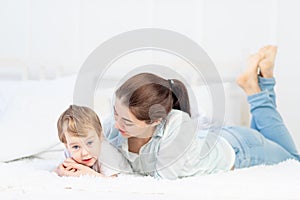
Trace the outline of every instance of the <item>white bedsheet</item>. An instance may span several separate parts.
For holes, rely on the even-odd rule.
[[[78,178],[59,177],[51,172],[60,162],[59,156],[53,156],[46,159],[28,159],[7,163],[0,163],[0,199],[85,199],[89,197],[101,199],[120,199],[124,200],[145,199],[182,199],[186,200],[195,199],[300,199],[300,163],[295,161],[289,161],[273,166],[262,166],[233,171],[226,173],[184,179],[175,181],[161,180],[155,180],[151,177],[123,176],[109,180],[90,177],[86,176]],[[75,76],[59,80],[38,82],[31,81],[22,84],[18,82],[14,83],[0,84],[0,135],[2,139],[0,143],[0,161],[7,161],[34,154],[46,150],[58,142],[56,130],[56,122],[59,115],[72,101],[72,89]],[[103,106],[104,99],[98,99],[99,105]],[[110,98],[107,93],[104,98]]]
[[[156,180],[150,177],[142,177],[130,175],[122,175],[113,179],[104,179],[86,176],[78,177],[59,177],[51,171],[60,161],[57,159],[25,159],[23,160],[0,164],[0,199],[85,199],[89,198],[106,199],[120,199],[124,200],[128,199],[132,200],[137,199],[187,199],[273,199],[300,199],[300,163],[293,160],[289,160],[274,166],[258,166],[246,169],[240,169],[225,173],[188,178],[174,181],[162,180]]]

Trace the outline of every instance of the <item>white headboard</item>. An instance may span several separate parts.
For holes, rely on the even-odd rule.
[[[77,67],[75,66],[65,66],[61,65],[53,64],[30,63],[25,60],[23,60],[19,58],[0,58],[0,80],[48,80],[55,79],[59,77],[62,77],[77,73]]]
[[[67,76],[73,74],[77,73],[76,67],[72,67],[59,65],[28,64],[25,60],[10,58],[0,59],[0,80],[12,80],[16,81],[37,80],[51,80]],[[223,83],[225,92],[225,115],[227,123],[237,125],[249,125],[249,113],[247,105],[245,96],[242,91],[238,88],[232,78],[229,78]],[[95,95],[95,108],[99,110],[103,110],[103,94],[107,98],[111,96],[109,93],[105,94],[101,93],[101,95]],[[204,98],[205,100],[204,107],[210,103],[210,98]],[[109,78],[110,81],[115,78],[117,78],[113,76]],[[198,97],[199,96],[203,96],[203,93],[199,93]],[[112,94],[111,88],[107,88]],[[189,74],[188,70],[184,72]],[[200,86],[195,83],[196,87]],[[104,103],[108,104],[109,100]],[[107,104],[106,107],[110,107]]]

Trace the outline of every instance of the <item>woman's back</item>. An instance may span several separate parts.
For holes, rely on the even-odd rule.
[[[209,130],[197,130],[197,122],[191,119],[187,113],[177,110],[172,110],[164,120],[157,126],[153,135],[149,142],[142,146],[138,154],[134,153],[128,151],[128,139],[124,138],[119,134],[117,129],[113,128],[111,119],[104,123],[104,127],[111,127],[107,129],[104,128],[105,136],[114,146],[118,148],[129,161],[133,169],[133,171],[141,174],[164,178],[173,179],[200,174],[206,174],[229,170],[233,167],[234,161],[234,153],[232,147],[218,134],[211,133],[207,134]]]

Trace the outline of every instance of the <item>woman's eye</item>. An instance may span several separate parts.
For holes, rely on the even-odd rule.
[[[93,144],[93,143],[94,142],[90,141],[87,143],[89,146]]]
[[[131,127],[135,125],[133,124],[125,124],[127,123],[123,124],[128,127]]]

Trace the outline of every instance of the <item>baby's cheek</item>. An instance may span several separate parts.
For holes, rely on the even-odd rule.
[[[71,158],[77,162],[78,163],[80,163],[80,159],[81,161],[80,156],[75,153],[73,153],[72,155],[71,153]]]

